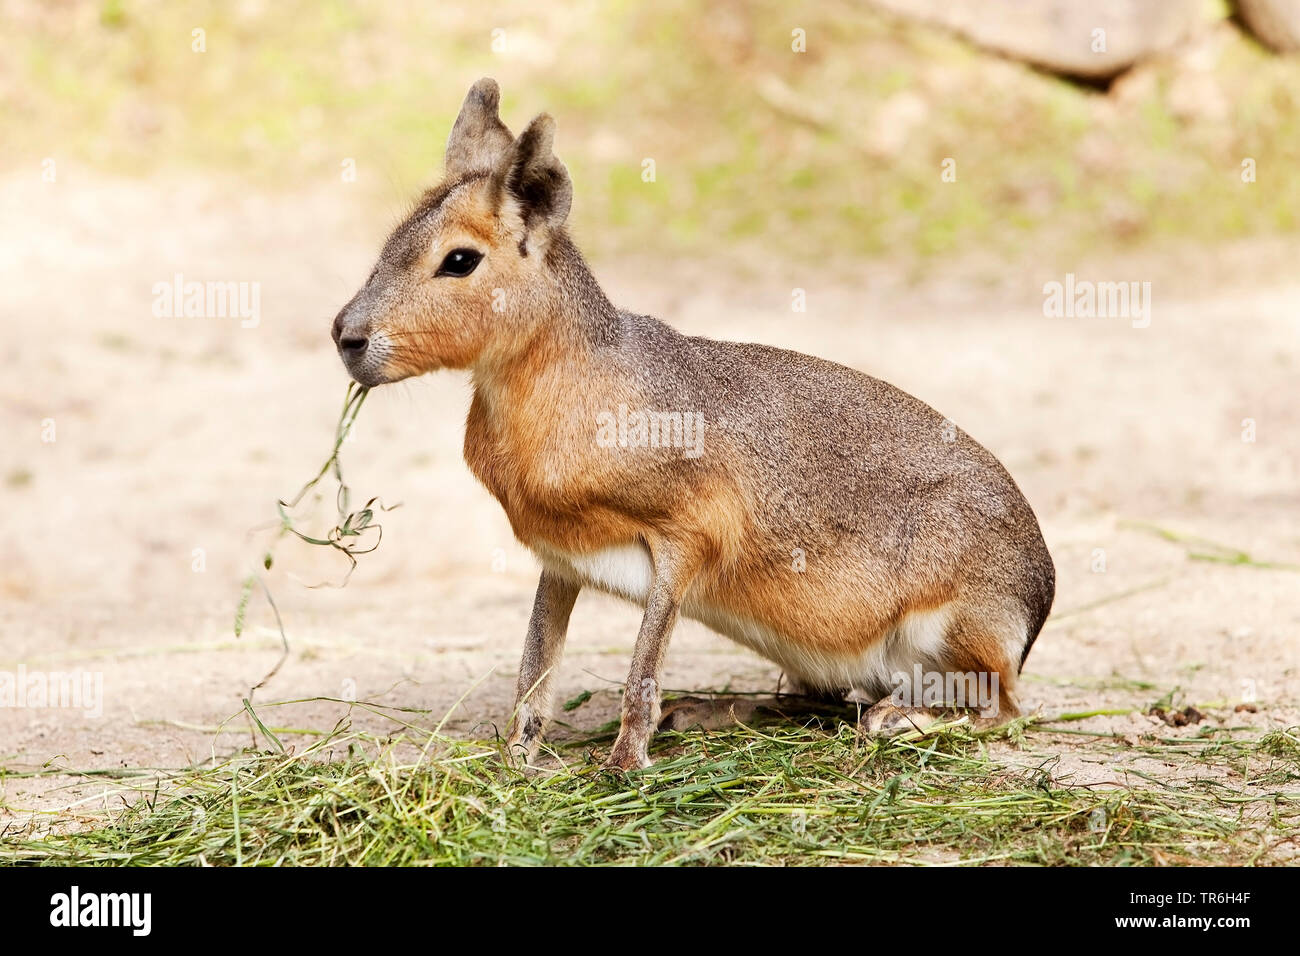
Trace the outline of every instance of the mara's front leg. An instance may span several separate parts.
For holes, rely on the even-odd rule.
[[[661,675],[669,638],[678,616],[681,598],[694,571],[682,556],[663,548],[652,554],[654,571],[646,608],[635,646],[632,664],[624,694],[620,731],[604,767],[612,769],[628,770],[650,766],[648,747],[659,721],[662,694]]]
[[[535,756],[551,713],[551,701],[554,675],[562,654],[568,623],[580,586],[547,571],[542,571],[527,632],[518,677],[516,698],[507,745],[507,752],[510,758],[522,764],[531,761]]]

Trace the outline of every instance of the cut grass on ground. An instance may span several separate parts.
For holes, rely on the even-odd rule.
[[[283,750],[275,728],[258,721],[270,750],[249,749],[218,763],[172,776],[87,830],[40,835],[11,833],[0,845],[0,863],[133,865],[738,864],[906,863],[1109,864],[1267,864],[1294,861],[1300,831],[1300,728],[1264,734],[1204,727],[1198,736],[1132,738],[1022,720],[992,733],[953,727],[936,735],[877,741],[860,737],[851,721],[827,719],[714,732],[659,735],[654,768],[624,777],[600,771],[594,754],[604,735],[573,740],[556,751],[556,769],[528,774],[502,768],[496,745],[455,740],[411,726],[406,715],[396,714],[398,734],[380,738],[348,729],[348,719],[300,750]],[[1084,787],[1059,769],[1062,748],[1078,754],[1079,739],[1087,740],[1087,757],[1114,767],[1106,782]],[[1151,758],[1184,771],[1162,782],[1130,765]]]

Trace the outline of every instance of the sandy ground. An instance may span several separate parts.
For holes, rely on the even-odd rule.
[[[244,722],[214,733],[279,656],[266,604],[254,601],[248,633],[236,641],[231,628],[239,581],[261,551],[248,529],[273,517],[273,501],[294,492],[326,456],[346,381],[327,336],[330,319],[368,272],[387,225],[338,192],[270,198],[209,184],[0,181],[1,353],[9,372],[0,383],[0,535],[9,547],[0,569],[0,671],[83,671],[103,677],[103,715],[67,708],[0,707],[0,763],[12,773],[51,768],[179,767],[247,744]],[[1300,573],[1189,560],[1186,547],[1130,525],[1137,520],[1223,542],[1260,560],[1300,565],[1300,281],[1288,272],[1300,249],[1278,243],[1088,271],[1084,264],[966,275],[958,268],[916,285],[889,268],[804,265],[780,249],[775,273],[728,278],[695,261],[597,263],[597,272],[616,303],[657,314],[689,333],[760,341],[823,355],[892,381],[943,411],[1003,459],[1038,513],[1059,574],[1056,611],[1027,662],[1023,701],[1048,713],[1145,705],[1177,687],[1183,702],[1210,704],[1208,723],[1267,727],[1300,724]],[[258,701],[348,696],[425,709],[457,734],[489,734],[506,719],[537,567],[460,458],[468,379],[449,373],[375,391],[344,457],[354,491],[404,505],[385,519],[385,542],[342,591],[301,589],[279,569],[269,576],[289,632],[293,653]],[[597,727],[614,715],[638,620],[636,609],[595,593],[580,597],[558,686],[560,701],[589,689],[597,697],[569,717],[579,728]],[[777,668],[689,621],[676,630],[665,682],[674,689],[773,689]],[[1135,330],[1126,319],[1045,319],[1041,285],[1070,271],[1082,278],[1153,281],[1152,325]],[[152,287],[180,272],[189,279],[261,282],[261,324],[242,329],[237,319],[155,318]],[[4,778],[0,824],[34,810],[54,814],[102,804],[114,783],[50,774]],[[273,709],[275,726],[329,728],[345,707],[319,701]],[[1113,779],[1115,771],[1080,745],[1056,771],[1081,781]],[[310,581],[342,570],[285,548],[278,561]],[[1153,717],[1096,718],[1080,726],[1150,729]],[[791,287],[806,289],[808,313],[791,313]],[[1257,697],[1257,713],[1234,713],[1230,702]],[[1256,441],[1242,441],[1243,419],[1255,420]]]

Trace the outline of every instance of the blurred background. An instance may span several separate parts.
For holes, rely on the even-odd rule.
[[[944,412],[1004,460],[1038,513],[1059,568],[1057,611],[1025,670],[1030,699],[1052,707],[1126,705],[1168,692],[1205,700],[1269,702],[1261,721],[1294,717],[1300,679],[1298,354],[1300,138],[1300,13],[1290,1],[931,2],[369,3],[0,0],[0,307],[8,372],[0,384],[0,530],[12,553],[0,568],[0,656],[8,668],[93,666],[105,672],[107,724],[56,711],[0,711],[0,751],[21,762],[69,753],[84,764],[177,760],[211,745],[211,729],[276,661],[280,640],[265,602],[254,600],[243,638],[230,633],[239,586],[265,547],[250,535],[327,457],[346,379],[328,337],[330,320],[368,273],[387,232],[440,173],[443,144],[468,85],[485,74],[501,82],[503,119],[516,131],[543,109],[558,120],[556,149],[576,184],[571,228],[613,300],[695,334],[760,341],[830,357],[896,383]],[[468,692],[452,725],[473,732],[506,715],[536,568],[459,458],[468,379],[450,373],[379,390],[369,398],[343,462],[356,494],[403,503],[345,591],[306,590],[293,581],[342,577],[342,566],[288,550],[268,576],[290,634],[291,659],[262,693],[281,698],[352,693],[443,713]],[[635,609],[584,594],[560,691],[618,687],[637,624]],[[687,623],[668,662],[672,687],[774,687],[773,667]],[[1151,323],[1044,315],[1044,285],[1067,279],[1151,283]],[[253,284],[260,291],[258,321],[158,316],[154,289],[175,278]]]
[[[1014,258],[1049,247],[1072,253],[1166,238],[1218,240],[1294,229],[1300,194],[1300,120],[1296,62],[1263,46],[1225,2],[1162,0],[1076,5],[1053,0],[1031,3],[850,2],[568,3],[555,5],[304,2],[5,2],[0,125],[8,168],[35,168],[51,154],[70,176],[90,170],[139,178],[165,173],[234,176],[246,187],[280,189],[339,183],[342,160],[355,158],[358,197],[387,210],[430,182],[463,90],[481,73],[493,73],[504,87],[503,111],[516,125],[543,108],[560,118],[565,157],[584,196],[574,211],[576,229],[594,252],[743,252],[745,262],[764,244],[794,236],[803,261],[883,255],[925,259],[979,250]],[[1240,163],[1248,155],[1262,161],[1263,190],[1241,190]],[[960,189],[935,189],[936,171],[945,157],[957,158]],[[1026,59],[1101,72],[1072,83]],[[965,37],[923,21],[953,8]],[[643,188],[641,160],[656,158],[659,188]],[[971,41],[1016,47],[1000,58]],[[1106,51],[1093,52],[1093,29],[1105,30]]]

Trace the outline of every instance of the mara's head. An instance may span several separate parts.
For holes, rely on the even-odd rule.
[[[424,195],[410,216],[389,237],[367,282],[335,318],[331,332],[344,364],[357,382],[370,387],[439,369],[471,367],[486,357],[505,356],[527,344],[548,312],[556,290],[555,257],[547,255],[563,238],[563,224],[571,205],[572,189],[567,171],[552,152],[554,121],[545,113],[535,118],[517,139],[498,117],[499,89],[494,80],[484,78],[471,87],[447,142],[444,182]]]

